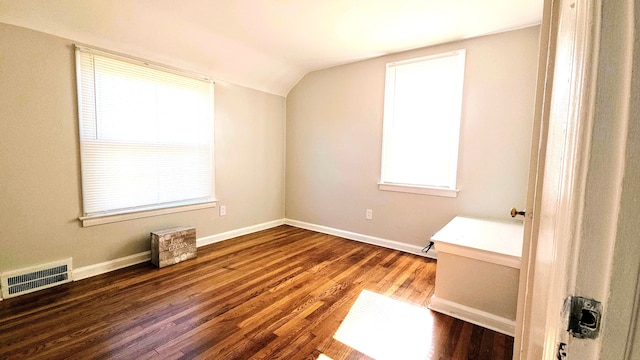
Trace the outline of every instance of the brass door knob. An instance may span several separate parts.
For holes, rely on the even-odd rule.
[[[519,211],[514,207],[513,207],[510,212],[511,217],[515,218],[518,214],[519,215],[525,216],[525,211]]]

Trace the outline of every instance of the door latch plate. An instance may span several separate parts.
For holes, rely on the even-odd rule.
[[[594,299],[577,296],[572,296],[565,299],[564,309],[568,318],[567,332],[574,337],[584,339],[594,339],[598,336],[599,332],[602,313],[602,304]]]

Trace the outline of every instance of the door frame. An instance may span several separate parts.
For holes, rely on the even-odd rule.
[[[568,344],[569,358],[622,358],[631,355],[640,300],[640,252],[624,257],[625,251],[636,240],[618,231],[629,224],[620,215],[624,181],[634,181],[632,188],[640,181],[624,179],[624,173],[635,165],[626,163],[630,157],[628,144],[631,108],[629,98],[640,90],[632,90],[634,26],[633,2],[608,2],[600,0],[545,0],[541,32],[539,68],[527,207],[513,359],[556,358],[559,341]],[[602,302],[604,309],[601,326],[601,336],[595,340],[574,339],[567,335],[565,321],[561,313],[564,299],[570,295],[588,296]],[[624,274],[628,275],[613,282],[612,277]],[[628,208],[636,209],[640,206],[631,203]],[[618,296],[624,296],[626,301],[619,301]],[[634,266],[629,275],[628,266]],[[625,280],[625,287],[618,283]]]

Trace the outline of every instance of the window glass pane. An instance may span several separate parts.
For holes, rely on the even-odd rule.
[[[89,216],[104,213],[114,213],[211,201],[213,197],[213,113],[213,86],[209,82],[92,53],[77,51],[79,74],[80,127],[84,213]]]
[[[456,176],[464,64],[464,49],[452,53],[387,65],[387,72],[385,102],[382,183],[389,183],[450,188],[456,188]]]

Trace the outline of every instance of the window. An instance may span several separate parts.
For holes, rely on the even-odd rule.
[[[465,50],[458,50],[452,52],[387,64],[386,71],[384,110],[382,169],[379,189],[385,190],[454,197],[458,194],[456,179],[464,72]]]
[[[147,63],[78,46],[76,50],[79,108],[83,206],[83,226],[185,210],[214,206],[213,141],[213,83],[209,80]]]

